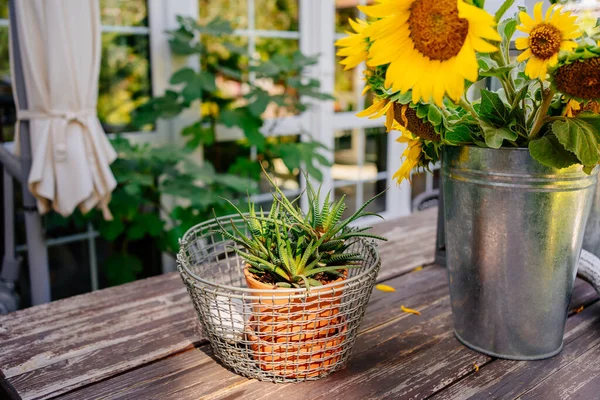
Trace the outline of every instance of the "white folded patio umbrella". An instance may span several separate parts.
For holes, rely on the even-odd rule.
[[[111,193],[117,184],[109,166],[116,158],[116,154],[105,134],[96,114],[96,108],[101,51],[100,12],[97,0],[29,0],[15,2],[15,16],[27,104],[26,110],[17,106],[17,118],[30,121],[32,163],[28,183],[29,189],[37,199],[38,209],[42,214],[52,209],[64,216],[68,216],[78,207],[85,213],[97,206],[103,210],[105,219],[111,218],[108,208]],[[20,83],[13,78],[15,90]],[[12,59],[13,72],[15,65]],[[15,103],[19,105],[17,97]]]

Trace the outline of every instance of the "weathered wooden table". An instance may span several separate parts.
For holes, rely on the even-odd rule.
[[[453,336],[446,274],[443,268],[432,264],[435,232],[436,210],[431,210],[408,217],[380,224],[375,230],[391,239],[380,247],[383,262],[379,280],[397,289],[393,294],[374,290],[352,356],[346,369],[320,381],[295,384],[265,383],[240,377],[223,367],[213,358],[210,346],[198,332],[195,313],[177,274],[165,275],[24,310],[0,318],[0,368],[3,375],[1,398],[20,397],[24,399],[52,398],[69,399],[268,399],[397,399],[530,398],[547,400],[557,398],[600,399],[600,302],[590,285],[578,280],[576,284],[562,353],[548,361],[518,362],[493,359],[465,348]],[[421,311],[420,317],[402,312],[401,305]]]

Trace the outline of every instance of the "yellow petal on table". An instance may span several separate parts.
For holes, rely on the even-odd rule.
[[[401,308],[403,312],[412,314],[416,315],[420,315],[422,314],[418,311],[413,309],[407,308],[406,307],[402,305]]]
[[[478,363],[477,365],[475,362],[474,367],[475,372],[478,372],[480,368],[478,365]]]
[[[577,314],[583,311],[584,310],[584,306],[582,306],[580,307],[573,311]]]
[[[386,292],[394,292],[396,291],[395,288],[392,287],[384,284],[379,284],[375,286],[375,288],[381,291]]]
[[[415,268],[410,272],[415,272],[423,270],[423,266],[420,266]]]

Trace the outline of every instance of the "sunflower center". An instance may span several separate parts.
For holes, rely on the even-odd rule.
[[[409,22],[410,36],[416,49],[425,56],[429,57],[430,59],[444,61],[455,57],[460,51],[467,37],[469,26],[467,20],[459,18],[457,4],[455,1],[440,0],[415,0],[412,4],[410,10]]]
[[[440,136],[435,131],[433,126],[429,123],[422,120],[416,115],[416,111],[408,106],[396,103],[394,105],[394,113],[396,121],[402,126],[409,130],[413,134],[424,139],[436,142],[440,142]]]
[[[541,23],[534,27],[531,32],[529,37],[530,43],[530,48],[533,54],[538,58],[543,59],[547,59],[560,51],[561,44],[563,36],[560,30],[551,24]]]
[[[557,89],[561,92],[571,96],[586,100],[595,100],[600,99],[600,57],[597,57],[575,62],[559,67],[555,74],[554,78]]]

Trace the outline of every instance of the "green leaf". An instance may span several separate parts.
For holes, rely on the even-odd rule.
[[[596,114],[592,112],[586,111],[585,111],[580,114],[577,117],[578,120],[581,120],[592,126],[598,140],[600,141],[600,114]]]
[[[442,120],[442,112],[435,106],[431,105],[427,108],[429,108],[428,113],[428,119],[431,124],[435,126],[437,126],[441,124]]]
[[[112,286],[127,283],[136,280],[138,274],[142,272],[143,268],[141,260],[137,257],[128,253],[123,254],[114,254],[107,258],[103,265],[103,270],[110,285]]]
[[[198,82],[202,89],[207,91],[209,92],[213,92],[217,90],[215,76],[211,73],[207,71],[201,71],[197,76]]]
[[[480,69],[479,75],[482,77],[500,77],[505,75],[509,73],[514,68],[511,65],[500,67],[495,60],[494,60],[487,54],[478,54],[477,58]]]
[[[498,30],[503,41],[501,42],[504,44],[510,44],[510,43],[515,32],[518,24],[516,18],[510,18],[501,22],[498,27]],[[514,0],[507,0],[511,2],[514,2]]]
[[[177,71],[172,75],[170,80],[170,84],[175,85],[183,83],[186,83],[195,79],[196,75],[196,72],[191,68],[187,67]]]
[[[493,126],[489,125],[482,125],[482,128],[484,135],[486,145],[491,148],[496,149],[500,148],[505,140],[513,141],[517,139],[518,135],[507,127],[497,128]]]
[[[574,153],[583,165],[596,165],[600,159],[598,151],[598,143],[592,126],[584,121],[575,119],[568,119],[556,121],[552,123],[552,131],[556,136],[559,142],[568,150]]]
[[[508,9],[514,4],[515,0],[505,0],[498,10],[495,15],[495,21],[499,23],[501,19]]]
[[[472,143],[471,131],[467,125],[455,125],[446,131],[445,138],[449,143],[453,144]]]
[[[252,100],[248,107],[250,111],[254,116],[259,117],[261,116],[267,107],[270,101],[269,93],[261,89],[257,89],[251,93]]]
[[[486,89],[481,89],[481,103],[479,111],[480,116],[485,120],[496,126],[502,126],[508,124],[509,120],[510,111],[499,95]]]
[[[120,219],[116,218],[110,221],[101,220],[98,225],[98,230],[101,236],[108,241],[114,241],[119,235],[125,231],[125,226]]]
[[[184,128],[181,133],[184,136],[188,137],[189,139],[186,145],[188,147],[194,149],[201,145],[210,145],[214,143],[214,132],[211,126],[204,126],[204,124],[201,120],[197,122]]]
[[[262,124],[262,120],[253,115],[252,114],[247,107],[241,107],[233,110],[224,110],[221,114],[221,122],[228,127],[238,126],[242,129],[250,145],[256,146],[260,152],[264,148],[266,140],[260,131]]]
[[[560,169],[565,168],[578,163],[579,161],[573,153],[565,149],[565,147],[560,143],[555,135],[547,135],[537,140],[531,141],[529,144],[530,153],[532,157],[543,165]]]

